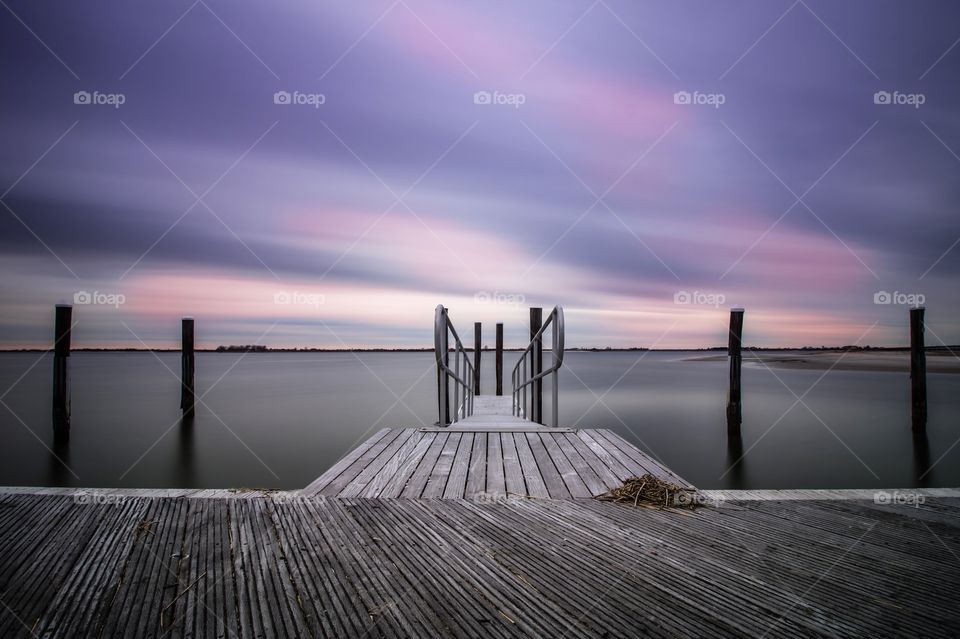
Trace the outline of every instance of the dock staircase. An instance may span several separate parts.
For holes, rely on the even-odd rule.
[[[477,357],[478,343],[471,352],[465,349],[446,308],[441,304],[436,307],[434,331],[435,352],[437,364],[439,427],[468,431],[512,430],[520,432],[559,428],[558,401],[558,372],[562,366],[564,349],[564,317],[562,306],[555,306],[545,321],[541,321],[541,309],[531,309],[531,340],[521,353],[511,373],[512,387],[510,395],[479,395],[479,373],[470,359],[471,354]],[[549,425],[543,416],[543,384],[548,379],[551,386]],[[550,330],[549,364],[544,368],[544,336]],[[502,357],[498,352],[497,364],[502,366]]]
[[[658,461],[610,429],[559,427],[557,376],[563,362],[564,330],[563,310],[558,305],[542,323],[540,308],[531,310],[531,339],[512,369],[512,389],[502,395],[480,395],[476,367],[467,355],[478,355],[480,340],[477,336],[473,350],[465,349],[443,305],[435,310],[435,345],[438,379],[438,423],[430,426],[383,428],[374,433],[303,490],[302,495],[347,498],[502,501],[516,498],[562,500],[590,499],[622,486],[627,479],[650,474],[680,486],[693,487]],[[546,420],[541,409],[543,382],[548,384]],[[543,341],[549,341],[550,348],[544,362]]]

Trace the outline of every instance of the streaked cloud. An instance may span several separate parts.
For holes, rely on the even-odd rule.
[[[786,9],[737,3],[690,12],[685,7],[623,3],[411,3],[287,3],[275,7],[219,2],[191,11],[164,35],[189,6],[60,8],[56,17],[25,1],[10,5],[80,78],[76,78],[15,20],[0,22],[0,35],[18,58],[6,74],[0,177],[8,210],[0,208],[4,309],[0,345],[14,347],[47,343],[53,304],[82,291],[119,291],[127,297],[121,308],[81,307],[77,345],[135,345],[125,323],[150,345],[171,345],[176,317],[195,315],[212,345],[254,338],[276,322],[266,342],[279,345],[429,345],[431,309],[442,301],[461,322],[505,320],[522,328],[527,305],[566,305],[571,345],[648,345],[670,329],[661,346],[723,344],[726,305],[749,307],[748,343],[767,344],[848,344],[878,321],[867,342],[904,343],[906,309],[872,303],[878,290],[924,293],[931,327],[947,342],[960,341],[956,279],[960,263],[956,176],[960,166],[960,91],[954,81],[960,57],[950,53],[930,68],[955,39],[956,7],[943,3],[920,15],[904,6],[810,4],[835,33],[804,11],[790,12],[764,40],[755,40]],[[883,90],[925,94],[922,107],[874,104],[874,93]],[[77,91],[124,95],[123,105],[74,104]],[[722,294],[722,306],[676,304],[677,292]],[[275,104],[277,91],[324,96],[321,104]],[[686,104],[676,93],[723,95],[722,104]],[[306,304],[277,304],[278,293],[305,294]]]

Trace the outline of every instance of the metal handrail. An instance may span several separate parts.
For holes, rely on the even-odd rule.
[[[529,413],[535,421],[542,420],[542,415],[538,415],[538,394],[542,387],[541,379],[552,374],[552,409],[551,426],[558,427],[558,404],[559,370],[563,363],[564,345],[564,314],[561,306],[556,306],[522,353],[512,372],[513,390],[513,415],[526,418]],[[542,336],[550,325],[553,325],[551,354],[553,358],[552,366],[544,370],[536,371],[537,363],[542,363]],[[530,411],[527,410],[528,400],[528,392],[527,387],[533,385],[529,394]],[[528,373],[528,353],[530,364]]]
[[[440,426],[446,426],[472,414],[474,403],[474,368],[452,323],[449,318],[447,309],[441,304],[436,307],[435,314],[434,337],[435,349],[438,372],[438,388],[439,422]],[[453,398],[454,409],[451,421],[449,402],[449,386],[452,379],[454,389]],[[449,337],[452,333],[454,341],[454,367],[450,368],[450,350]],[[461,387],[463,391],[462,402],[460,395]]]

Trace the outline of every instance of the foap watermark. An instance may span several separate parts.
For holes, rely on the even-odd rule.
[[[117,109],[126,102],[126,96],[122,93],[105,93],[98,91],[91,91],[82,90],[73,93],[73,103],[76,105],[90,105],[111,106]]]
[[[879,491],[874,493],[873,500],[875,504],[882,505],[911,506],[916,508],[925,503],[926,499],[924,495],[913,492],[901,491]]]
[[[476,303],[491,303],[514,306],[525,305],[525,295],[517,293],[508,293],[497,291],[490,292],[486,291],[479,291],[473,296]]]
[[[483,90],[473,93],[473,102],[477,105],[488,105],[511,106],[517,109],[526,102],[526,96],[522,93],[506,93],[495,90],[493,92]]]
[[[681,290],[674,293],[673,299],[675,304],[684,305],[699,305],[719,307],[725,304],[726,298],[724,294],[716,292],[698,291],[691,291]]]
[[[73,494],[73,503],[79,505],[109,505],[120,506],[127,500],[127,496],[122,494],[105,492],[91,492],[81,491]]]
[[[674,94],[673,98],[674,104],[681,105],[711,106],[717,109],[727,101],[724,93],[705,93],[697,91],[692,92],[686,91],[679,91]]]
[[[290,92],[281,90],[273,93],[273,102],[277,105],[286,105],[309,106],[317,109],[326,102],[326,98],[325,94],[319,93],[306,93],[298,91],[294,91]]]
[[[706,495],[699,492],[689,491],[681,491],[674,494],[672,500],[674,506],[679,508],[714,507],[720,507],[724,502],[724,498],[714,495]]]
[[[124,304],[126,300],[125,295],[118,293],[109,293],[98,291],[89,292],[87,291],[76,291],[73,296],[74,305],[91,305],[112,306],[116,308]]]
[[[891,293],[886,291],[879,291],[873,294],[873,303],[879,305],[904,305],[917,307],[925,305],[925,295],[921,293],[908,293],[897,291]]]
[[[899,91],[881,91],[874,92],[873,99],[874,104],[879,105],[888,105],[911,106],[918,110],[926,101],[925,94],[919,93],[903,93]]]
[[[290,291],[282,290],[274,293],[274,303],[280,305],[310,306],[319,307],[325,303],[325,296],[322,294],[297,291]]]

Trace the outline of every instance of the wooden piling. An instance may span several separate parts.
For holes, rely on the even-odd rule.
[[[496,373],[496,395],[500,397],[503,393],[503,323],[496,323],[496,359],[495,363]]]
[[[180,406],[184,415],[193,416],[195,408],[195,360],[194,337],[194,319],[187,317],[182,319],[181,373],[181,395]]]
[[[69,432],[71,407],[70,388],[69,359],[71,347],[72,306],[62,304],[55,307],[55,324],[53,376],[52,411],[52,420],[55,433],[62,436]]]
[[[729,372],[729,386],[728,401],[726,409],[728,434],[739,436],[742,419],[741,396],[742,333],[744,314],[744,308],[733,308],[730,312],[730,322],[728,344]]]
[[[481,365],[482,339],[482,326],[481,322],[475,322],[474,327],[474,385],[474,394],[479,395],[481,391],[480,377]]]
[[[910,308],[910,345],[911,349],[910,364],[911,396],[911,407],[912,427],[914,431],[925,431],[927,419],[926,364],[924,338],[924,307]]]
[[[542,412],[542,380],[538,379],[531,384],[532,391],[531,404],[531,420],[538,423],[543,423]],[[537,339],[531,350],[531,378],[543,371],[542,352],[542,337]],[[532,342],[542,326],[542,308],[530,307],[530,338]]]

